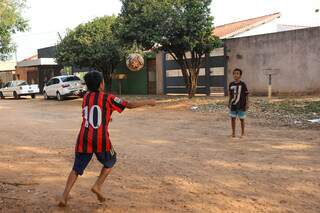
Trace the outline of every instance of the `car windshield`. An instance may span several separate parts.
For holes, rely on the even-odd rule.
[[[22,82],[18,82],[18,86],[23,86],[27,85],[27,82],[23,81]]]
[[[81,79],[76,76],[66,76],[68,77],[63,77],[61,78],[62,82],[77,81],[81,81],[79,80]]]

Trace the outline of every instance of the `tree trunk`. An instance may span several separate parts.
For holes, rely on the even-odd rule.
[[[192,66],[189,65],[191,64],[188,64],[186,57],[181,54],[172,54],[171,52],[171,54],[174,58],[176,62],[180,65],[184,79],[185,85],[190,99],[195,96],[197,88],[198,80],[198,76],[199,72],[197,70],[199,69],[197,68],[201,66],[201,60],[200,63],[192,63]],[[192,57],[192,61],[194,61],[197,59],[193,58]]]
[[[111,92],[112,84],[112,70],[108,69],[106,69],[102,72],[103,74],[105,85],[105,89],[107,92]]]
[[[190,88],[188,88],[189,98],[190,98],[194,97],[196,93],[198,81],[198,75],[197,75],[195,70],[191,70],[190,74],[191,72],[191,74],[189,78],[190,82],[190,83],[186,86]]]
[[[112,88],[112,75],[110,72],[108,76],[106,83],[107,81],[106,87],[105,85],[107,92],[111,92]]]
[[[110,92],[111,92],[112,88],[112,75],[114,70],[114,66],[110,62],[105,64],[101,67],[103,67],[103,72],[102,70],[105,86],[105,91]]]

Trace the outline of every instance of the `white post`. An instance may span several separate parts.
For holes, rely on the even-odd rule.
[[[272,76],[273,75],[269,74],[269,78],[268,91],[268,96],[269,102],[271,102],[272,96]]]

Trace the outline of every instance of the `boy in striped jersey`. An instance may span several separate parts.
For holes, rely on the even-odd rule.
[[[121,113],[125,108],[132,109],[148,105],[152,106],[156,105],[154,100],[150,100],[135,102],[128,102],[121,99],[110,94],[103,92],[105,87],[101,73],[94,71],[96,72],[90,72],[84,77],[88,90],[83,99],[82,108],[82,115],[83,119],[80,131],[77,140],[75,151],[75,159],[73,168],[69,175],[64,192],[58,203],[60,207],[66,206],[69,195],[70,192],[79,175],[81,176],[92,158],[94,154],[103,167],[97,180],[91,189],[91,190],[97,197],[100,202],[104,202],[105,198],[101,192],[102,185],[116,162],[116,155],[109,137],[108,126],[111,120],[111,116],[114,111]]]
[[[249,93],[246,84],[242,81],[241,80],[242,74],[242,70],[238,68],[237,68],[233,70],[233,73],[234,81],[229,84],[229,106],[230,112],[229,114],[231,118],[232,132],[232,138],[236,137],[235,131],[236,127],[236,119],[238,116],[241,122],[241,137],[243,137],[245,133],[245,120],[248,108],[249,108],[249,102],[248,97]]]

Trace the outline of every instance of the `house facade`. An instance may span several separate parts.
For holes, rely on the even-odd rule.
[[[0,89],[6,82],[14,80],[15,76],[15,70],[16,62],[11,60],[12,61],[5,61],[1,62],[0,60]]]
[[[40,89],[41,92],[44,86],[44,82],[48,81],[51,78],[55,76],[60,75],[63,67],[57,64],[52,56],[53,55],[54,55],[55,48],[48,48],[39,49],[38,54],[17,63],[16,69],[16,73],[17,79],[26,81],[30,84],[38,84]]]
[[[276,69],[280,69],[280,74],[274,77],[274,91],[277,93],[311,93],[320,91],[319,86],[313,82],[318,82],[320,77],[320,64],[315,55],[320,52],[319,29],[303,26],[287,25],[283,24],[280,13],[272,14],[231,23],[215,27],[213,34],[223,40],[224,47],[213,51],[207,59],[212,62],[202,69],[199,75],[201,80],[198,85],[199,89],[197,92],[208,95],[217,94],[224,88],[224,92],[219,94],[226,94],[226,88],[229,82],[232,81],[232,70],[238,67],[245,71],[244,78],[251,87],[251,92],[258,94],[266,94],[268,83],[267,75],[265,70]],[[173,61],[167,58],[166,54],[160,52],[157,56],[157,94],[184,94],[186,93],[182,79],[182,74],[178,66],[172,66]],[[294,76],[299,76],[299,83]],[[177,91],[179,87],[181,92]]]

